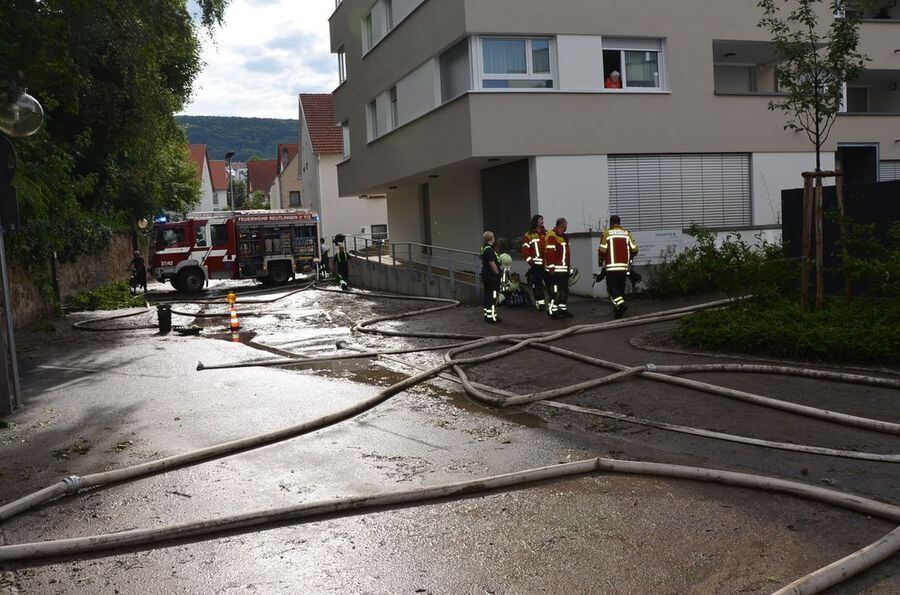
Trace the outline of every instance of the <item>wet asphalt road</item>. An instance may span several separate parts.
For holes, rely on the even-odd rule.
[[[597,475],[472,498],[302,524],[274,526],[215,538],[105,554],[9,565],[0,577],[2,588],[30,593],[229,593],[233,592],[500,593],[769,592],[882,536],[894,528],[887,522],[788,497],[689,482]],[[337,339],[373,349],[435,344],[441,341],[390,339],[349,334],[352,322],[368,316],[410,310],[416,303],[309,291],[267,305],[245,306],[266,315],[244,318],[244,343],[231,343],[221,320],[205,321],[204,337],[157,336],[153,331],[85,334],[56,321],[55,329],[23,334],[21,356],[29,406],[8,419],[13,427],[1,430],[0,497],[5,502],[60,480],[61,476],[116,468],[294,424],[352,404],[412,372],[396,362],[341,362],[291,370],[253,368],[197,372],[196,365],[268,358],[281,349],[312,355],[332,353]],[[499,412],[470,402],[455,384],[440,380],[413,388],[359,418],[280,444],[58,501],[3,524],[0,535],[12,543],[167,525],[272,507],[456,481],[600,455],[705,466],[784,477],[897,502],[900,475],[894,465],[784,452],[682,435],[532,405],[524,410]],[[568,398],[563,401],[660,420],[777,440],[876,452],[899,452],[900,440],[636,379]],[[886,420],[900,422],[900,401],[892,391],[794,379],[728,374],[690,376],[771,396]],[[470,370],[473,379],[519,393],[595,378],[598,370],[541,352],[529,351]],[[564,325],[523,310],[505,312],[502,326],[482,325],[477,308],[461,308],[428,318],[388,323],[391,328],[474,333],[546,330]],[[665,324],[564,339],[558,345],[627,364],[716,361],[687,355],[652,353],[635,348],[629,340]],[[838,589],[841,593],[900,591],[900,562],[895,557]],[[606,304],[574,301],[575,323],[608,319]],[[441,351],[396,357],[426,367],[440,360]],[[635,302],[632,314],[673,305]],[[147,324],[152,315],[121,321],[121,326]]]

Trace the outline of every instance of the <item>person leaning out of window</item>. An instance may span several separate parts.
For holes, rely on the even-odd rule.
[[[604,81],[604,87],[607,89],[623,89],[622,84],[621,77],[619,72],[614,70],[610,74]]]

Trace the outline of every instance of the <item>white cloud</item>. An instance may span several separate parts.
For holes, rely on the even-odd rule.
[[[183,113],[190,115],[222,115],[254,117],[298,118],[297,97],[300,92],[331,92],[337,85],[337,59],[330,52],[328,18],[336,7],[333,0],[232,0],[226,11],[224,26],[215,30],[212,37],[203,32],[202,60],[206,65],[194,84],[194,93]]]

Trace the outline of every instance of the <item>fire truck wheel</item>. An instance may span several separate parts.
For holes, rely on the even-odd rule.
[[[272,283],[280,285],[286,283],[290,277],[290,268],[284,263],[274,263],[269,266],[269,278]]]
[[[192,293],[199,292],[203,287],[205,279],[202,273],[199,269],[192,268],[183,270],[178,274],[176,287],[181,291]]]

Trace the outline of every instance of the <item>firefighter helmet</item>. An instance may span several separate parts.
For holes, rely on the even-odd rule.
[[[504,254],[499,255],[499,261],[502,266],[507,268],[511,266],[512,262],[511,256],[507,253],[502,253]]]

